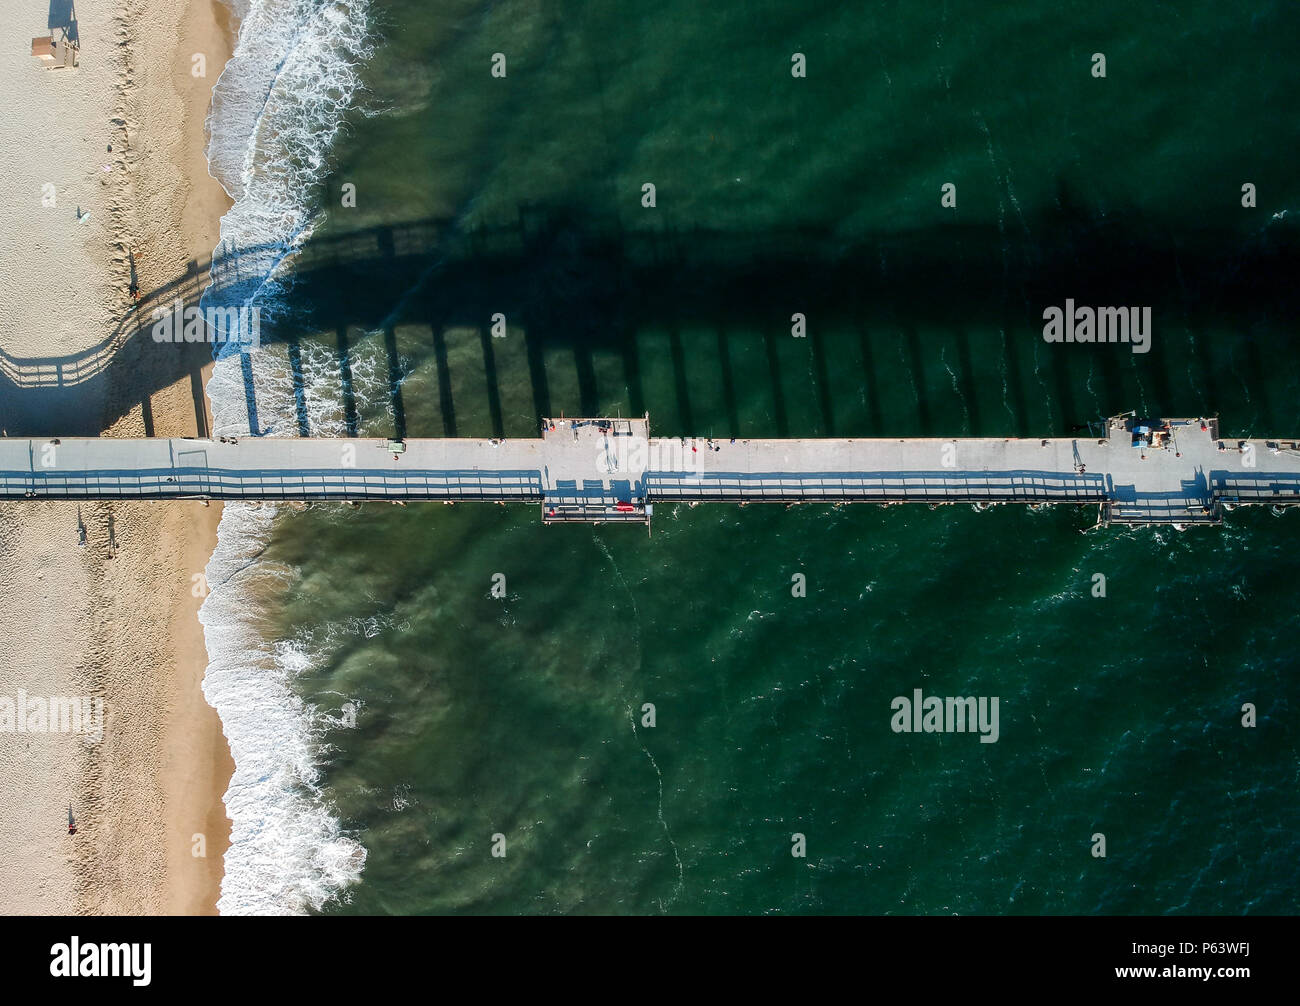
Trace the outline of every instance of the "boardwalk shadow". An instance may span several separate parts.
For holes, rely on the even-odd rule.
[[[1236,360],[1249,377],[1300,376],[1276,320],[1296,315],[1297,228],[1278,226],[1244,242],[1236,235],[1206,232],[1172,241],[1134,214],[1115,214],[1102,224],[1059,213],[1033,221],[1032,232],[1059,234],[1060,256],[1006,239],[996,228],[971,225],[888,235],[850,245],[826,229],[802,228],[748,234],[694,229],[628,232],[618,223],[559,208],[530,209],[509,225],[465,230],[445,219],[333,233],[326,226],[294,261],[293,313],[263,327],[263,341],[286,355],[293,382],[294,432],[307,432],[312,405],[302,371],[304,342],[319,341],[338,367],[337,389],[350,433],[360,426],[353,369],[359,331],[378,341],[387,358],[387,386],[397,435],[519,435],[544,415],[649,409],[664,435],[694,434],[693,418],[707,409],[727,422],[731,435],[911,435],[962,430],[966,411],[971,435],[1034,435],[1059,431],[1029,428],[1045,389],[1056,404],[1050,412],[1064,428],[1095,416],[1095,402],[1083,392],[1093,367],[1101,366],[1103,406],[1115,412],[1133,406],[1121,372],[1133,366],[1153,402],[1146,409],[1167,414],[1201,414],[1219,389],[1230,397],[1207,406],[1244,419],[1271,426],[1275,396],[1247,396],[1233,382],[1215,382],[1204,335],[1197,335],[1195,359],[1185,359],[1186,340],[1163,342],[1157,329],[1151,354],[1133,356],[1125,346],[1043,346],[1041,307],[1088,295],[1097,304],[1151,304],[1156,319],[1196,317],[1199,328],[1252,333],[1212,356]],[[150,334],[151,312],[173,302],[197,303],[211,264],[203,263],[146,295],[95,348],[65,357],[25,360],[0,351],[0,425],[11,435],[96,435],[163,388],[188,376],[194,388],[212,347],[154,343]],[[257,292],[259,280],[239,266],[283,249],[229,251],[216,271],[215,300]],[[441,423],[434,427],[404,385],[405,375],[422,367],[437,376]],[[482,362],[472,381],[457,376],[445,332],[468,327]],[[804,357],[784,351],[792,312],[807,312],[815,336]],[[498,311],[525,345],[522,353],[504,353],[483,334]],[[646,332],[670,333],[667,361],[648,358]],[[531,398],[531,416],[505,407],[509,390],[523,386]],[[976,379],[984,359],[1000,360],[1003,388]],[[845,375],[862,390],[855,403],[829,389]],[[718,360],[720,378],[700,378],[694,360]],[[252,429],[262,429],[251,379],[246,402]],[[957,332],[955,372],[937,358]],[[1208,379],[1198,391],[1168,377],[1191,372]],[[1051,353],[1046,389],[1030,360]],[[424,326],[421,340],[397,337],[405,326]],[[936,297],[936,277],[958,277]],[[669,381],[647,382],[649,363]],[[910,405],[895,392],[911,384]]]

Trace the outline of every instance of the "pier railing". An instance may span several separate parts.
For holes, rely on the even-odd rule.
[[[340,438],[76,438],[41,440],[0,437],[0,499],[428,500],[541,503],[546,522],[648,522],[654,503],[975,504],[1100,505],[1100,524],[1201,525],[1219,523],[1224,510],[1251,505],[1300,506],[1300,463],[1283,445],[1294,441],[1243,440],[1230,452],[1202,419],[1150,423],[1155,430],[1179,430],[1172,444],[1150,444],[1143,428],[1114,430],[1104,439],[957,438],[952,440],[750,440],[673,455],[648,437],[648,420],[558,420],[546,421],[540,439],[421,438],[412,440]],[[648,471],[634,450],[633,435],[647,444]]]
[[[38,472],[0,475],[0,498],[113,498],[166,499],[183,498],[309,500],[400,499],[539,502],[544,498],[540,472],[532,471],[413,471],[405,472],[350,470],[290,471],[242,471],[178,468],[143,471]]]
[[[771,502],[941,502],[1100,503],[1108,499],[1104,476],[1083,474],[1074,476],[1048,472],[990,472],[973,478],[968,472],[958,476],[929,472],[877,472],[869,473],[819,473],[787,474],[711,473],[707,476],[648,472],[646,476],[647,498],[653,501],[734,502],[738,501]]]

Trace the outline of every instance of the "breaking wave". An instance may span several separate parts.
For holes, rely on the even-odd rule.
[[[318,780],[324,733],[336,719],[296,696],[291,682],[318,658],[307,648],[275,639],[261,612],[268,593],[282,590],[296,573],[262,560],[279,508],[232,503],[223,510],[215,551],[206,569],[210,592],[199,612],[210,659],[202,690],[218,712],[236,767],[224,801],[233,825],[218,907],[222,914],[289,914],[321,909],[358,880],[365,865],[366,849],[343,831]],[[210,170],[234,200],[222,222],[204,306],[258,305],[264,324],[274,322],[289,287],[288,264],[314,230],[320,182],[333,144],[360,87],[359,68],[368,55],[369,0],[227,0],[241,22],[235,51],[213,90],[208,155]],[[258,434],[295,435],[300,429],[287,361],[273,350],[243,356],[236,351],[217,359],[208,387],[216,434],[249,433],[246,385],[257,388]],[[311,424],[322,434],[341,433],[339,412],[324,406]],[[377,379],[364,361],[354,365],[359,385]],[[308,356],[308,373],[326,365]]]

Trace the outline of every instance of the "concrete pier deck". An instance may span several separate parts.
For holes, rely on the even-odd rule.
[[[1099,505],[1103,523],[1158,524],[1217,523],[1226,504],[1300,505],[1300,446],[1293,440],[1222,441],[1215,420],[1109,420],[1102,436],[1070,438],[762,439],[649,438],[649,419],[546,419],[540,437],[500,439],[413,439],[398,443],[380,439],[0,439],[0,499],[421,500],[527,502],[540,504],[545,521],[648,521],[655,502],[883,503],[1066,503]]]

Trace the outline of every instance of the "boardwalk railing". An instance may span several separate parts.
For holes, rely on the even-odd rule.
[[[1281,504],[1300,503],[1300,476],[1283,476],[1264,474],[1254,477],[1246,477],[1239,473],[1234,473],[1230,476],[1225,473],[1215,472],[1212,476],[1212,484],[1216,497],[1225,502],[1234,503],[1260,503]]]
[[[1169,501],[1161,500],[1110,501],[1104,505],[1102,515],[1104,523],[1148,525],[1218,524],[1222,522],[1222,510],[1215,502],[1204,503],[1187,499]]]
[[[410,499],[539,502],[544,498],[540,472],[532,471],[412,471],[405,472],[348,470],[293,471],[235,471],[211,468],[178,468],[141,471],[115,471],[0,473],[0,498],[128,498],[151,499],[181,498],[310,500],[315,499]]]
[[[818,473],[710,473],[706,475],[667,473],[646,473],[647,498],[653,501],[732,502],[736,501],[871,502],[915,501],[944,502],[1053,502],[1098,503],[1108,499],[1105,478],[1099,474],[1063,475],[1059,473],[1038,471],[985,472],[980,474],[925,471],[917,472]]]
[[[957,438],[953,440],[752,440],[691,450],[689,462],[646,451],[654,468],[613,464],[615,437],[646,436],[649,420],[580,420],[545,421],[541,438],[420,438],[409,440],[373,438],[76,438],[39,440],[0,437],[0,499],[424,500],[544,503],[543,519],[645,522],[654,503],[841,503],[1100,504],[1102,523],[1200,525],[1220,522],[1223,509],[1248,504],[1300,505],[1300,468],[1289,454],[1252,439],[1230,452],[1198,422],[1182,424],[1177,444],[1150,445],[1133,434],[1096,439]]]

